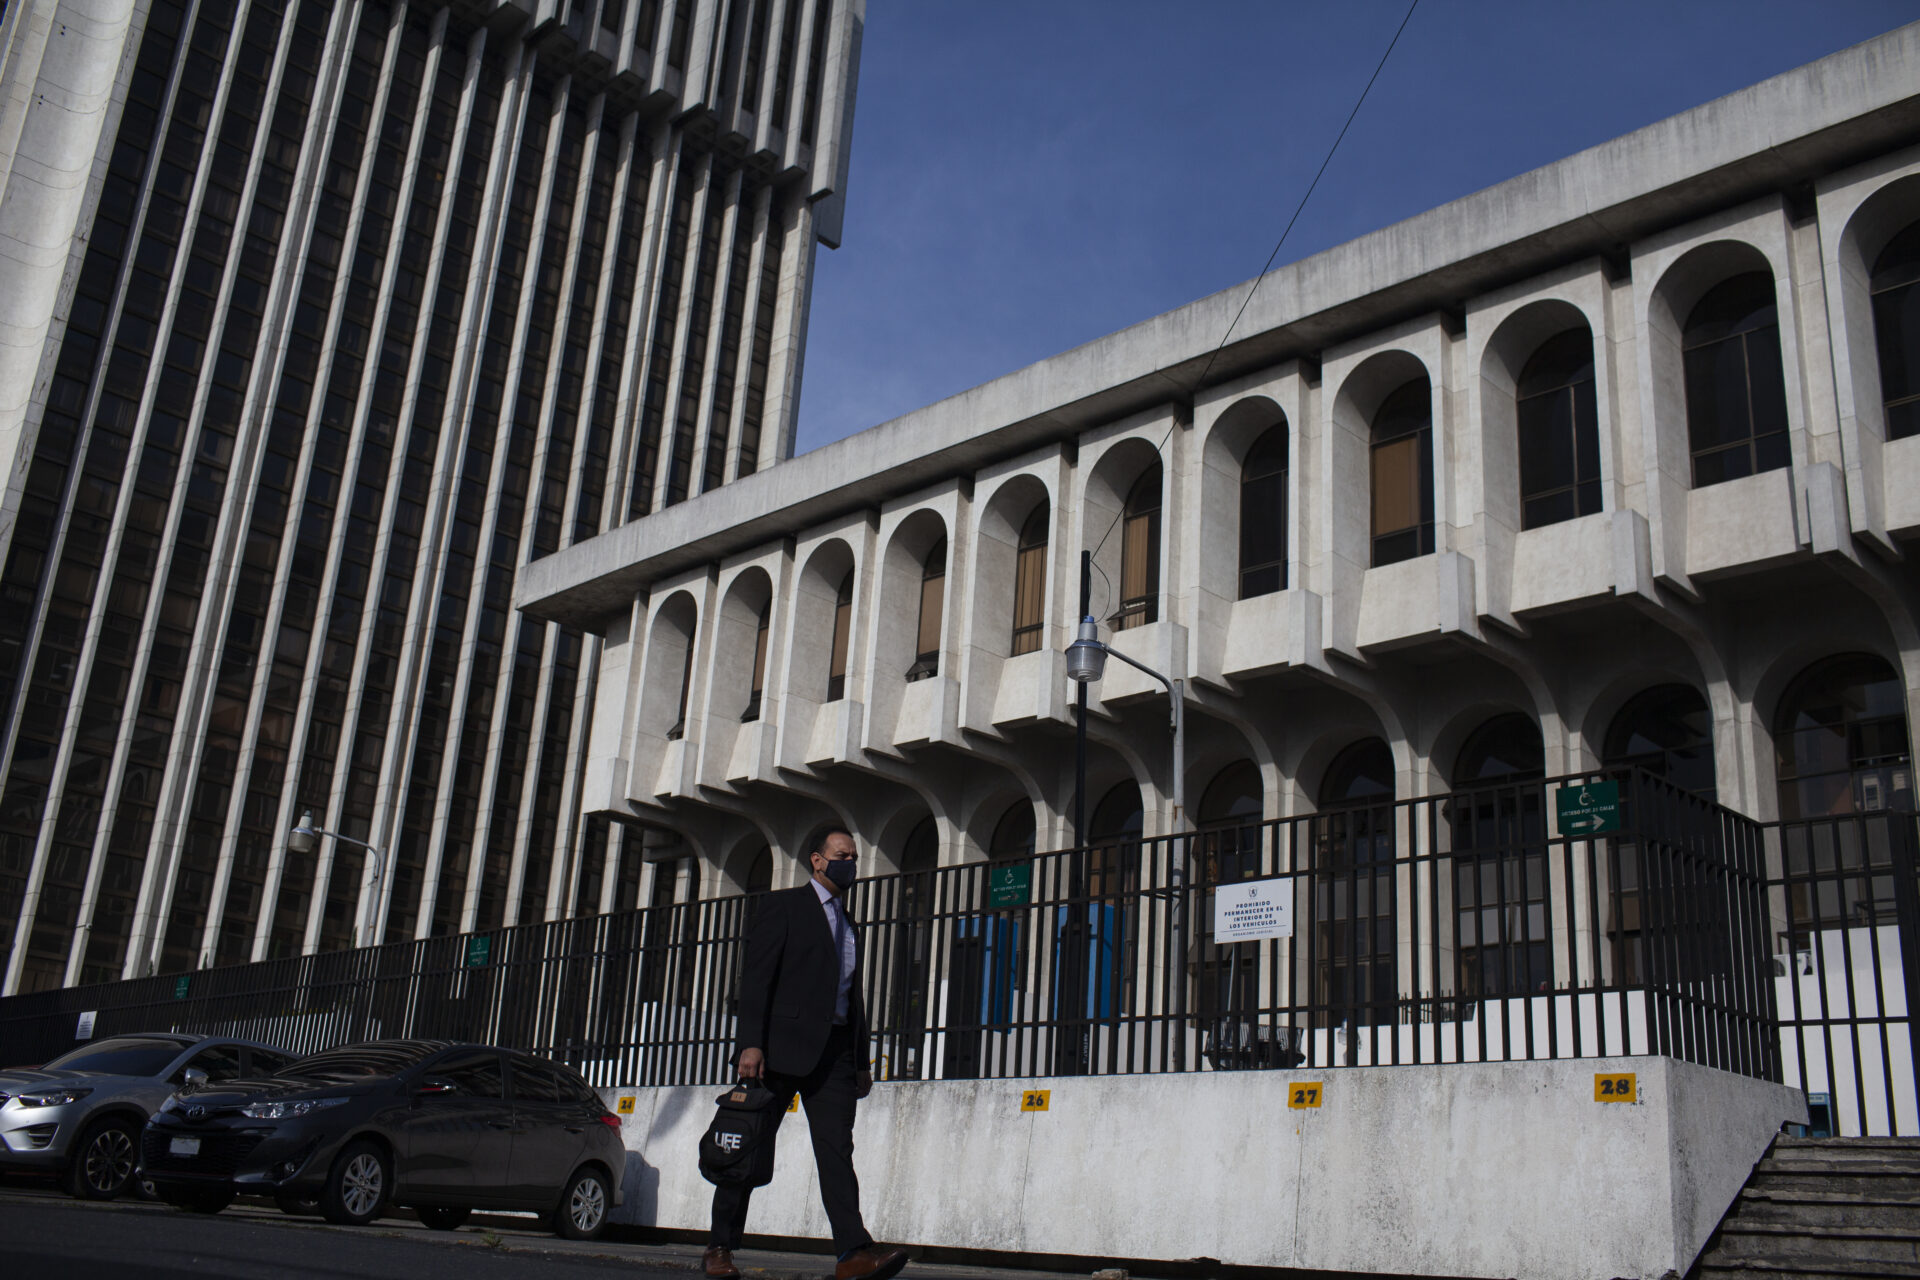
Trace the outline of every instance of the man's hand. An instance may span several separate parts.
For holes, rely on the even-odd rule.
[[[861,1070],[856,1075],[856,1099],[865,1099],[871,1091],[874,1082],[872,1072],[868,1070]]]
[[[741,1080],[758,1080],[764,1078],[764,1052],[758,1048],[747,1048],[741,1052],[737,1066],[737,1074]]]

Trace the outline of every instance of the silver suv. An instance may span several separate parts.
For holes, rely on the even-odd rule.
[[[292,1060],[292,1055],[267,1045],[237,1039],[166,1032],[122,1035],[83,1045],[36,1069],[0,1070],[0,1169],[55,1173],[72,1196],[108,1200],[125,1192],[133,1181],[141,1134],[147,1120],[177,1088],[272,1073]]]

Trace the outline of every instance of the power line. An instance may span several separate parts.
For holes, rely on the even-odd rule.
[[[1419,0],[1413,0],[1310,183],[1301,197],[1261,271],[1254,279],[1234,317],[1211,353],[1193,387],[1195,391],[1202,387],[1220,351],[1224,348],[1274,263],[1298,219],[1348,132],[1418,6]],[[1124,515],[1124,506],[1095,548],[1096,557]],[[1172,432],[1171,426],[1155,451],[1163,454]]]

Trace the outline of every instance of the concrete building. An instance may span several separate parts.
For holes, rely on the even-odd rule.
[[[600,902],[606,825],[575,822],[601,639],[511,611],[524,564],[762,470],[789,455],[815,244],[838,244],[863,7],[859,0],[470,0],[449,4],[311,0],[21,0],[0,12],[0,699],[0,940],[5,993],[557,917]],[[291,852],[284,834],[309,810],[315,824],[385,851],[383,869],[348,842]]]
[[[1920,521],[1920,26],[1913,25],[1302,261],[1198,301],[569,548],[528,567],[516,590],[525,614],[605,637],[580,803],[589,811],[676,832],[688,857],[637,881],[602,872],[604,909],[792,882],[796,853],[824,822],[843,822],[872,847],[876,873],[959,864],[1071,843],[1073,712],[1062,652],[1075,630],[1080,553],[1093,553],[1092,610],[1113,646],[1187,685],[1189,818],[1203,825],[1637,762],[1760,820],[1913,806],[1909,723],[1920,686],[1920,599],[1911,557]],[[1165,693],[1152,679],[1115,664],[1093,690],[1087,838],[1176,830]]]

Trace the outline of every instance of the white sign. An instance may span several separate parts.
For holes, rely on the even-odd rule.
[[[79,1040],[89,1040],[93,1037],[97,1011],[86,1011],[79,1014],[78,1023],[75,1038]]]
[[[1294,880],[1290,876],[1222,885],[1216,889],[1214,897],[1214,942],[1221,943],[1291,937],[1293,933]]]

